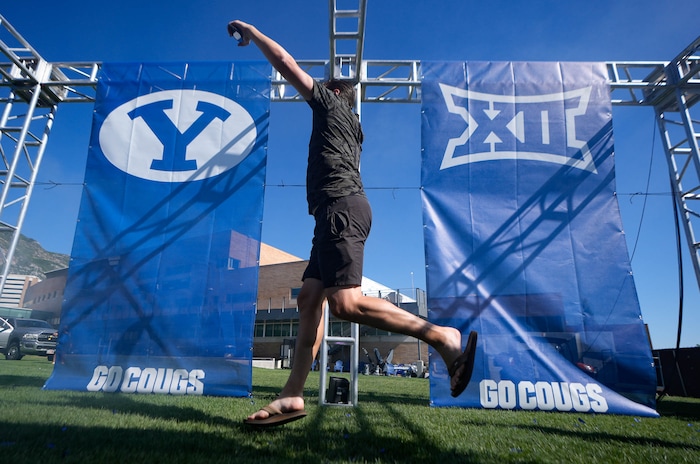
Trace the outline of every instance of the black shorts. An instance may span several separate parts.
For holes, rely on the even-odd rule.
[[[372,214],[368,199],[363,195],[354,195],[337,199],[326,206],[319,207],[314,213],[315,221],[314,237],[309,262],[302,279],[313,278],[323,281],[324,288],[340,286],[360,286],[362,281],[363,269],[364,245],[371,229]]]

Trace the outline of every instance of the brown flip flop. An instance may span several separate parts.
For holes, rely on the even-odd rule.
[[[281,425],[304,418],[307,414],[306,410],[302,410],[287,412],[283,412],[274,406],[268,405],[260,409],[268,412],[269,416],[264,419],[245,419],[243,423],[256,427],[272,427]]]

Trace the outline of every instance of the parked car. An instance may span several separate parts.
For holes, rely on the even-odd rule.
[[[5,317],[0,317],[0,352],[5,354],[6,359],[11,360],[19,360],[25,355],[32,355],[47,356],[49,360],[52,360],[55,353],[58,337],[58,331],[45,321],[36,319]]]

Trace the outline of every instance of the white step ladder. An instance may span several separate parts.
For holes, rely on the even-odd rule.
[[[333,336],[329,336],[329,309],[327,303],[324,312],[324,333],[320,349],[320,369],[319,392],[319,404],[322,406],[356,406],[358,397],[358,378],[359,356],[359,324],[351,322],[350,337]],[[328,351],[331,345],[339,345],[350,346],[350,363],[349,367],[350,377],[350,383],[347,403],[329,402],[326,397],[328,370]]]

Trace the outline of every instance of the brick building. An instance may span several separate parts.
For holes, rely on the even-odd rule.
[[[296,304],[296,297],[301,287],[301,277],[308,262],[264,244],[261,248],[259,278],[253,353],[257,358],[273,358],[280,360],[283,367],[288,367],[292,360],[294,339],[297,333],[299,316]],[[375,347],[384,358],[394,349],[393,364],[410,364],[420,360],[427,364],[428,354],[428,345],[414,338],[391,333],[366,326],[360,326],[360,363],[367,361],[363,349],[369,353],[372,361],[376,360],[374,353]],[[385,298],[403,309],[423,317],[427,316],[424,304],[363,276],[362,290],[364,294]],[[330,317],[330,335],[347,337],[350,332],[350,323]],[[329,366],[339,359],[345,366],[349,365],[350,354],[348,348],[336,347],[330,351]]]
[[[57,327],[60,320],[60,315],[68,271],[68,268],[64,268],[45,273],[46,279],[36,282],[27,289],[24,301],[26,307],[39,311],[43,314],[47,315],[46,320],[51,324]]]
[[[7,307],[23,307],[27,298],[27,291],[32,285],[39,281],[39,277],[27,275],[8,274],[4,287],[0,296],[0,306]]]

